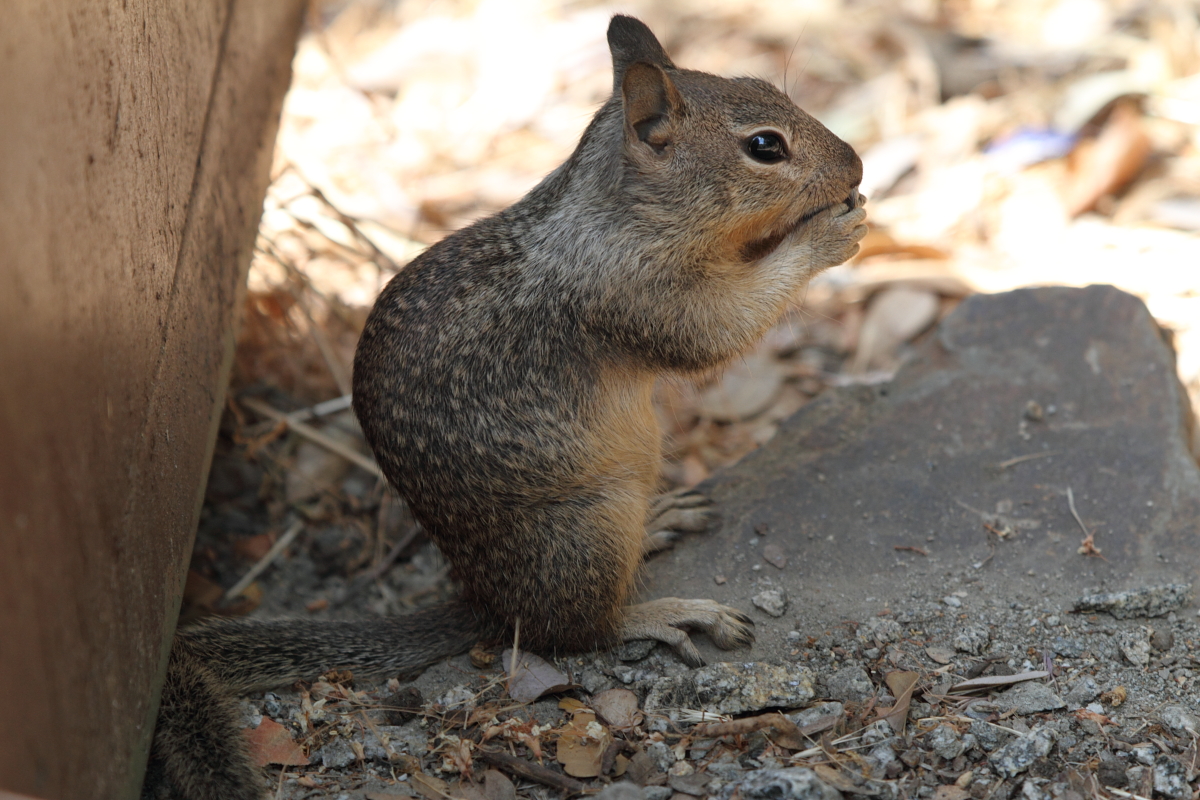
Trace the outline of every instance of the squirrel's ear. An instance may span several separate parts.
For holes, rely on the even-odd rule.
[[[657,153],[662,153],[671,142],[674,123],[682,110],[682,98],[672,80],[662,68],[642,62],[634,62],[626,68],[620,88],[623,104],[626,135],[631,140],[637,140],[653,149]]]
[[[631,63],[640,62],[655,65],[664,69],[673,69],[674,65],[657,39],[645,24],[633,17],[622,15],[617,15],[612,18],[608,29],[607,37],[613,61],[614,94],[621,90],[625,72]]]

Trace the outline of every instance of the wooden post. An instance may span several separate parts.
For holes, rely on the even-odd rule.
[[[303,9],[303,0],[8,0],[0,30],[0,685],[0,788],[45,798],[134,798],[138,792],[232,357],[235,325],[267,182],[273,143]]]

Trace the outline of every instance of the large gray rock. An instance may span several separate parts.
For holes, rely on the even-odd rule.
[[[751,772],[738,783],[730,786],[721,795],[725,798],[738,796],[747,800],[841,800],[842,793],[820,780],[812,770],[805,768],[789,768],[787,769],[767,769]]]
[[[1174,355],[1141,301],[1109,286],[1040,288],[969,298],[938,327],[890,384],[828,390],[784,423],[773,441],[699,487],[715,500],[722,520],[714,531],[685,538],[675,549],[650,559],[645,596],[706,596],[752,613],[759,628],[759,641],[745,658],[772,660],[788,657],[787,632],[817,633],[847,619],[866,620],[886,607],[909,607],[915,595],[940,603],[941,580],[954,569],[981,578],[965,601],[967,610],[979,595],[1037,597],[1037,602],[1064,612],[1082,595],[1193,581],[1200,555],[1195,519],[1200,519],[1200,472],[1189,448],[1191,415],[1174,370]],[[788,614],[777,621],[751,604],[757,558],[749,543],[757,525],[767,525],[789,562],[773,579],[792,598]],[[1081,532],[1068,506],[1067,488],[1105,559],[1080,555]],[[998,543],[984,523],[1007,534]],[[894,549],[921,546],[929,556]],[[722,586],[712,582],[718,572],[728,579]],[[1028,413],[1033,400],[1042,413]]]
[[[695,708],[723,715],[736,715],[775,707],[792,708],[804,705],[814,697],[813,678],[811,672],[803,666],[793,665],[784,666],[752,662],[719,662],[680,675],[661,678],[654,682],[643,705],[647,713],[664,712],[672,715],[682,708]]]

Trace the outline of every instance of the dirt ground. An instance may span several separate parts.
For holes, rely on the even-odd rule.
[[[317,3],[296,59],[227,402],[185,596],[185,621],[213,613],[325,617],[401,614],[451,595],[446,565],[375,471],[344,400],[357,333],[378,290],[411,258],[447,232],[516,200],[565,157],[611,84],[603,31],[613,11],[633,12],[653,26],[679,65],[725,74],[755,74],[774,82],[863,154],[872,231],[857,261],[824,274],[756,351],[705,382],[662,384],[657,397],[665,438],[664,490],[697,484],[771,440],[781,423],[830,388],[886,382],[965,296],[1029,285],[1111,283],[1140,297],[1173,337],[1180,380],[1200,404],[1200,7],[1186,2],[1143,4],[1081,0],[758,3],[380,3]],[[283,727],[255,744],[280,797],[550,797],[578,790],[561,762],[591,790],[624,776],[644,785],[642,796],[828,797],[831,790],[882,797],[993,798],[1196,797],[1198,627],[1194,599],[1171,595],[1155,617],[1072,612],[1017,575],[983,592],[971,571],[925,571],[896,583],[887,611],[817,629],[781,630],[776,678],[784,691],[725,714],[729,732],[702,727],[695,675],[663,646],[570,658],[558,664],[572,688],[532,703],[512,700],[499,660],[464,656],[429,670],[413,683],[361,684],[339,676],[245,700],[248,726],[270,719]],[[752,667],[735,664],[725,681],[746,686]],[[994,684],[955,692],[963,680],[991,677]]]

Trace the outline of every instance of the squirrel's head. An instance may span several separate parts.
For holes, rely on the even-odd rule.
[[[729,79],[676,67],[650,29],[637,19],[619,14],[609,23],[608,40],[613,60],[614,90],[612,105],[619,104],[623,121],[622,160],[624,164],[623,187],[643,213],[710,222],[711,245],[729,257],[748,262],[769,254],[789,232],[818,212],[845,201],[854,202],[862,175],[862,162],[850,146],[793,103],[788,96],[763,80],[748,78]]]

